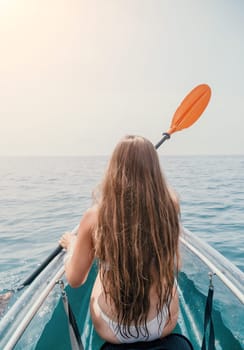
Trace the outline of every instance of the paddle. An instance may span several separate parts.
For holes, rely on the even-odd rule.
[[[175,132],[191,126],[201,115],[207,106],[210,99],[211,94],[211,90],[209,86],[205,84],[201,84],[194,88],[184,99],[180,105],[177,109],[173,117],[169,130],[165,133],[163,133],[163,137],[155,146],[156,150],[166,140],[170,138],[171,134]],[[15,290],[18,291],[31,284],[33,281],[45,268],[62,250],[62,246],[58,246],[43,262],[23,283],[23,284],[14,290],[8,291],[7,293],[0,295],[0,315],[4,304],[6,305],[10,297]]]
[[[186,96],[177,109],[172,119],[171,124],[169,130],[165,133],[163,133],[163,137],[155,146],[156,149],[158,149],[164,141],[170,138],[173,133],[189,127],[196,122],[203,112],[207,106],[209,102],[211,95],[211,90],[209,86],[205,84],[202,84],[197,86]]]

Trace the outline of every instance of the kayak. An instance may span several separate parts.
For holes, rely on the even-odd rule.
[[[61,251],[57,256],[26,289],[15,293],[4,315],[0,321],[0,349],[35,349],[39,350],[58,349],[71,349],[70,326],[68,317],[64,307],[62,295],[66,294],[80,332],[83,349],[96,350],[100,349],[104,342],[97,334],[92,324],[89,309],[89,299],[97,272],[97,267],[95,262],[85,284],[79,288],[75,289],[70,288],[65,280],[63,260],[66,252]],[[216,350],[244,350],[244,342],[243,306],[244,300],[244,273],[214,249],[187,230],[182,228],[181,241],[182,269],[178,277],[178,286],[180,301],[180,313],[178,323],[174,332],[185,335],[191,342],[195,349],[201,349],[204,332],[204,316],[209,286],[213,291],[213,305],[210,317],[213,323],[215,338],[214,342]]]

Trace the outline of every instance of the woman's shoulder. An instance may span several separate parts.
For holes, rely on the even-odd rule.
[[[86,215],[91,216],[97,216],[98,210],[98,205],[93,205],[92,207],[88,208],[85,212]]]
[[[86,210],[84,214],[83,213],[82,221],[87,223],[90,226],[94,226],[96,224],[97,220],[98,210],[97,205],[94,205]]]

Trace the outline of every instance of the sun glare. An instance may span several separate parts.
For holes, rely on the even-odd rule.
[[[3,15],[9,14],[9,11],[13,10],[14,9],[15,9],[18,4],[18,0],[0,0],[0,18],[2,14]]]
[[[2,11],[7,11],[13,9],[15,7],[16,7],[18,1],[16,0],[0,0],[0,15],[5,13]]]

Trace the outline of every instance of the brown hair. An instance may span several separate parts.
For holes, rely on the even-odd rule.
[[[96,254],[100,263],[100,275],[106,297],[112,301],[119,326],[123,326],[123,334],[129,335],[129,328],[131,324],[135,325],[138,335],[140,331],[138,325],[143,326],[147,335],[148,333],[146,323],[150,305],[149,293],[151,286],[155,285],[158,298],[157,307],[158,314],[166,303],[170,315],[169,305],[172,297],[175,274],[178,270],[179,260],[178,248],[179,234],[179,221],[177,208],[171,196],[162,173],[157,153],[151,142],[140,136],[127,136],[117,145],[111,157],[105,177],[101,187],[101,196],[98,208],[98,224],[95,244]],[[152,273],[152,268],[156,273]]]

